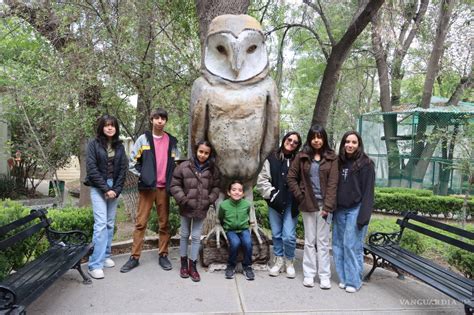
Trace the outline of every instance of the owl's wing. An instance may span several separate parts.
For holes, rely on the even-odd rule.
[[[191,95],[191,121],[192,119],[191,128],[191,145],[194,146],[198,141],[203,140],[207,140],[206,138],[208,126],[207,117],[207,89],[211,86],[200,76],[193,84]]]
[[[263,139],[260,157],[260,161],[265,161],[269,154],[274,150],[278,143],[279,135],[280,108],[278,92],[277,87],[275,83],[272,78],[268,78],[269,82],[268,87],[267,100],[265,117],[267,118],[266,125],[265,138]]]

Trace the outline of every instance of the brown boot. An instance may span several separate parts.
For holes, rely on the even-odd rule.
[[[181,261],[180,276],[183,278],[188,278],[189,276],[188,264],[187,263],[188,257],[186,256],[182,257],[181,256]]]
[[[197,270],[196,263],[197,265],[197,260],[192,261],[194,260],[189,259],[189,274],[192,280],[192,281],[197,282],[201,281],[200,280],[200,276]]]

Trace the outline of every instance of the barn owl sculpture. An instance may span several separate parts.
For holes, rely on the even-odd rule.
[[[269,75],[269,65],[264,36],[260,22],[247,15],[221,15],[211,21],[206,39],[202,75],[194,82],[191,95],[191,112],[192,116],[191,133],[191,144],[195,145],[201,138],[210,141],[216,153],[216,163],[221,175],[221,195],[218,202],[222,201],[230,181],[234,179],[242,179],[245,189],[245,197],[253,204],[253,189],[259,172],[266,158],[277,144],[279,133],[279,104],[276,84]],[[254,210],[252,206],[250,217],[252,230],[261,244]],[[220,235],[226,237],[217,219],[215,229],[218,248]]]

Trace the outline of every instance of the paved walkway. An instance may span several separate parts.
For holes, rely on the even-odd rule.
[[[296,279],[286,279],[283,274],[276,278],[269,277],[266,271],[257,271],[255,281],[247,281],[242,274],[237,274],[235,279],[225,280],[223,271],[207,272],[200,268],[201,282],[197,283],[179,277],[179,256],[177,248],[172,248],[169,254],[174,268],[170,271],[163,271],[158,264],[157,250],[144,252],[139,267],[126,274],[119,273],[119,268],[128,258],[128,254],[114,257],[117,267],[105,270],[105,279],[93,281],[92,285],[83,285],[77,271],[72,270],[62,277],[27,309],[28,314],[86,314],[109,313],[115,314],[140,313],[187,313],[280,314],[410,314],[464,314],[463,305],[419,282],[411,279],[399,280],[394,273],[381,269],[376,270],[370,282],[365,284],[359,293],[349,294],[338,288],[334,269],[331,290],[322,290],[317,286],[313,288],[307,288],[302,285],[302,272],[301,267],[302,251],[298,249],[296,267],[297,275]],[[83,266],[84,271],[88,266]]]

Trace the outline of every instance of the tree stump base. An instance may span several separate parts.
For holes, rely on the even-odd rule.
[[[221,237],[220,243],[221,247],[217,249],[217,245],[215,233],[214,232],[206,236],[202,243],[200,254],[201,265],[206,268],[211,264],[227,264],[228,256],[228,245],[224,238]],[[259,244],[258,240],[255,235],[251,232],[252,244],[252,264],[266,264],[270,259],[270,243],[268,238],[262,231],[258,231],[262,240],[262,244]],[[243,252],[240,247],[237,259],[237,263],[241,263],[243,260]]]

